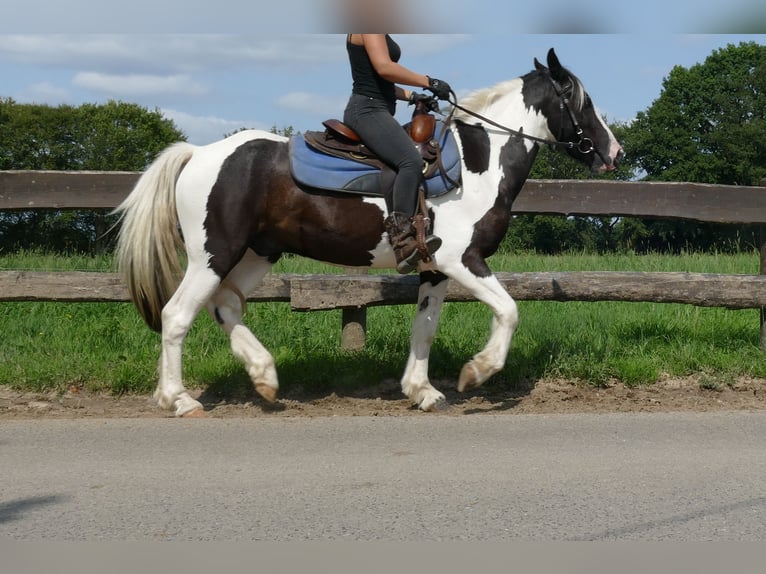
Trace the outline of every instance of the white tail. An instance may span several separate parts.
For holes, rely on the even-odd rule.
[[[155,331],[162,331],[161,311],[176,290],[183,272],[179,252],[183,245],[178,226],[175,195],[177,178],[194,153],[196,147],[183,141],[169,147],[152,163],[139,180],[131,193],[113,213],[120,215],[121,226],[117,247],[118,268],[123,275],[133,302],[148,325]]]

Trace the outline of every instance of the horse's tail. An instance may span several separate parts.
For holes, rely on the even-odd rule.
[[[126,282],[132,301],[147,324],[155,331],[161,331],[162,326],[161,315],[162,309],[176,290],[183,272],[179,254],[183,242],[179,229],[176,208],[176,181],[183,168],[193,155],[196,147],[183,141],[169,147],[154,161],[140,178],[132,192],[113,213],[118,214],[121,222],[116,255],[118,267]]]

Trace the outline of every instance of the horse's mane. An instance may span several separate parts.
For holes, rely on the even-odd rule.
[[[521,77],[516,79],[505,81],[491,87],[480,89],[469,94],[460,101],[461,105],[470,110],[480,112],[485,110],[498,99],[509,93],[521,82]],[[471,117],[463,111],[457,110],[455,117],[458,119],[466,119]]]
[[[566,68],[562,68],[562,72],[569,78],[569,82],[571,86],[571,92],[569,96],[569,100],[572,107],[576,112],[581,112],[586,102],[586,91],[580,79],[574,74]],[[568,86],[566,85],[561,85],[562,88],[566,94]]]
[[[517,78],[499,83],[493,86],[475,91],[466,96],[460,101],[461,105],[470,110],[479,112],[486,109],[500,98],[509,93],[528,77],[537,74],[549,74],[545,71],[534,71],[521,78]],[[571,85],[570,104],[574,111],[581,112],[585,104],[586,92],[580,79],[564,67],[563,72],[569,79]],[[466,120],[471,117],[463,111],[457,111],[455,118]],[[566,84],[561,86],[566,92],[570,86]]]

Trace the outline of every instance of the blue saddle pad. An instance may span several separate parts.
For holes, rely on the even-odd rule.
[[[302,135],[296,135],[290,139],[290,165],[292,176],[297,182],[316,189],[350,193],[378,197],[384,197],[386,187],[382,181],[382,171],[376,168],[360,162],[328,155],[318,151],[308,145]],[[437,137],[441,134],[440,143],[442,151],[442,162],[449,178],[445,178],[440,172],[425,181],[426,197],[436,197],[452,190],[455,186],[450,181],[459,182],[461,173],[460,153],[454,136],[450,129],[443,130],[443,122],[437,122],[435,133]]]

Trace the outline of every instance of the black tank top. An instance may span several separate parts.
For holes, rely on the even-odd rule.
[[[375,70],[372,64],[364,46],[358,46],[351,43],[349,34],[347,38],[347,49],[352,72],[353,86],[352,93],[385,101],[390,106],[396,104],[395,84],[382,78]],[[401,56],[401,48],[389,35],[385,35],[391,61],[398,62]]]

